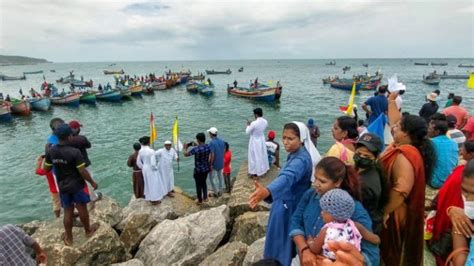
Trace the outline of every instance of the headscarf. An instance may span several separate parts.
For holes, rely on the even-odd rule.
[[[300,139],[308,153],[310,154],[312,162],[312,172],[311,181],[314,181],[314,174],[316,165],[318,164],[321,159],[321,156],[319,152],[312,142],[310,137],[310,133],[308,127],[303,123],[295,121],[292,122],[297,125],[299,129],[300,133]]]

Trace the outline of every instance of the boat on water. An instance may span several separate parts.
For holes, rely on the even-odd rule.
[[[97,92],[93,91],[83,91],[85,92],[81,92],[80,101],[81,103],[92,104],[96,104],[96,96]]]
[[[103,90],[102,92],[98,92],[96,95],[96,99],[101,101],[114,102],[119,102],[123,99],[122,98],[121,90],[115,89]],[[126,91],[130,92],[129,90]]]
[[[244,68],[242,67],[241,66],[238,70],[238,72],[243,72]]]
[[[29,74],[42,74],[43,72],[43,70],[39,70],[37,71],[33,71],[23,72],[24,75]]]
[[[197,90],[199,93],[200,94],[206,96],[212,96],[214,94],[214,90],[213,89],[214,85],[211,84],[210,86],[206,84],[202,83],[197,83]]]
[[[422,82],[429,85],[439,85],[441,78],[436,74],[431,74],[425,77],[424,75]]]
[[[55,73],[56,71],[57,70],[52,69],[49,71]]]
[[[151,83],[150,82],[150,87],[154,90],[164,90],[168,87],[166,87],[166,82],[164,81],[155,81]]]
[[[22,80],[26,80],[26,76],[25,75],[21,76],[11,76],[4,75],[0,77],[2,78],[1,79],[4,81]]]
[[[27,100],[30,102],[30,103],[32,110],[41,111],[47,111],[50,109],[51,103],[50,99],[48,98],[31,98]]]
[[[88,81],[85,81],[77,80],[74,79],[70,81],[70,84],[74,87],[84,88],[85,87],[93,87],[93,83],[92,80]]]
[[[342,90],[351,91],[352,90],[353,82],[352,80],[337,80],[332,82],[331,81],[330,86],[333,88]],[[360,82],[356,82],[356,92],[358,92],[361,88],[363,84]]]
[[[434,66],[447,66],[448,64],[449,63],[441,62],[431,62],[431,65]]]
[[[192,75],[190,79],[193,80],[197,81],[201,81],[205,79],[205,76],[202,74],[198,74],[200,75],[193,76]]]
[[[466,65],[468,64],[459,64],[458,67],[463,68],[474,68],[474,65],[472,64]]]
[[[205,70],[207,75],[218,74],[226,74],[228,75],[232,73],[233,72],[229,69],[225,70],[227,71],[221,71],[209,70]]]
[[[62,105],[74,107],[79,107],[80,105],[80,93],[70,93],[64,96],[56,96],[50,97],[51,103],[51,104],[56,105]]]
[[[24,116],[32,114],[31,113],[31,107],[30,103],[26,100],[23,100],[12,98],[11,105],[11,113],[14,115],[20,115]]]
[[[342,70],[345,72],[346,71],[352,70],[351,69],[351,67],[349,66],[344,66]]]
[[[115,90],[119,90],[121,97],[122,95],[121,100],[131,100],[132,98],[131,91],[127,88],[129,87],[125,86],[121,85],[122,86],[117,86]]]
[[[186,90],[191,93],[198,93],[198,85],[197,85],[198,83],[194,81],[191,81],[186,84]]]
[[[327,63],[325,63],[325,65],[330,66],[335,66],[336,65],[336,61],[334,60],[332,61],[331,61]]]
[[[257,88],[234,87],[228,86],[227,90],[229,94],[237,96],[256,100],[258,101],[273,102],[281,98],[282,90],[282,86],[271,87],[260,84]]]
[[[10,108],[10,104],[5,102],[0,102],[0,122],[8,122],[12,120],[11,110]]]
[[[429,64],[430,63],[419,62],[415,62],[414,65],[423,66],[428,66]]]
[[[119,70],[105,70],[103,71],[105,75],[118,74],[123,74],[125,73],[123,69]]]
[[[366,62],[365,64],[364,62],[363,67],[368,67],[369,66]]]
[[[140,85],[133,85],[128,88],[131,93],[132,96],[140,97],[142,95],[143,91],[143,87]]]
[[[335,77],[326,77],[328,78],[323,78],[322,80],[323,84],[329,84],[334,81],[338,79]]]
[[[442,79],[469,79],[469,75],[467,74],[460,74],[452,75],[446,74],[442,74],[438,76]]]

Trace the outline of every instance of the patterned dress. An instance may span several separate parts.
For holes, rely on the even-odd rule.
[[[323,256],[332,260],[336,259],[334,252],[330,251],[328,247],[328,241],[341,241],[348,242],[355,246],[360,252],[361,248],[361,243],[362,237],[360,233],[352,220],[348,219],[345,223],[335,222],[335,221],[325,224],[323,228],[327,228],[323,247],[322,246]]]

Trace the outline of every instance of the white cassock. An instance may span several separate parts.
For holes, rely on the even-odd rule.
[[[158,170],[160,174],[164,181],[165,187],[167,192],[174,190],[174,179],[173,160],[177,160],[178,156],[175,150],[176,149],[170,148],[172,149],[168,150],[166,148],[162,148],[155,152],[155,157],[158,164]]]
[[[145,199],[148,201],[157,201],[162,199],[166,193],[165,188],[160,175],[156,169],[155,158],[155,151],[148,146],[142,146],[138,154],[137,159],[137,165],[142,171],[143,176],[144,180],[144,189]]]
[[[250,135],[248,150],[248,173],[254,175],[260,176],[266,173],[269,169],[269,165],[265,138],[264,133],[267,127],[268,122],[262,117],[258,117],[257,119],[247,126],[246,130],[246,134]]]

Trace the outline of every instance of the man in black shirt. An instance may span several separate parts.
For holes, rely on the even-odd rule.
[[[64,225],[65,229],[64,242],[68,246],[72,245],[73,241],[72,230],[73,222],[74,206],[78,210],[80,219],[85,229],[86,236],[91,236],[97,228],[97,225],[90,226],[89,222],[89,216],[87,208],[87,204],[90,200],[89,195],[85,192],[86,185],[85,181],[88,181],[94,189],[97,189],[97,185],[85,168],[85,161],[79,149],[67,145],[72,135],[72,131],[68,124],[63,124],[56,128],[54,133],[59,139],[59,143],[51,147],[46,155],[44,166],[44,170],[49,171],[54,166],[60,194],[61,204],[64,209]]]

